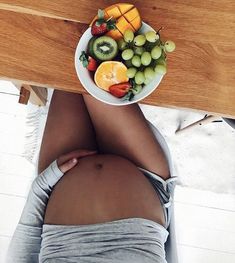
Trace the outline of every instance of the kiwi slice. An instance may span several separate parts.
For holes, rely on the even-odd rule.
[[[91,38],[88,43],[88,54],[94,58],[95,58],[95,55],[93,51],[93,44],[97,37],[95,37],[95,36]]]
[[[95,56],[98,60],[103,61],[111,60],[115,57],[117,56],[118,51],[118,47],[117,43],[113,38],[106,36],[101,36],[94,40],[93,45],[93,52]]]

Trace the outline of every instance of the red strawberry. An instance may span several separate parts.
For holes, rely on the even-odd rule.
[[[112,29],[116,29],[115,22],[115,20],[111,19],[111,18],[106,21],[104,18],[104,11],[99,9],[98,12],[98,19],[94,21],[91,27],[91,31],[92,35],[97,36],[103,35],[104,34],[110,30]]]
[[[96,70],[98,66],[98,64],[96,60],[90,56],[89,56],[88,60],[88,64],[87,69],[90,71],[96,71]]]
[[[131,88],[131,84],[128,82],[124,82],[126,83],[115,84],[109,87],[109,92],[114,96],[118,98],[120,98],[126,95],[130,89]]]
[[[98,21],[100,20],[95,20],[93,24],[92,23],[91,32],[93,36],[99,36],[105,34],[107,31],[108,33],[107,25],[105,21],[103,22]]]
[[[82,63],[85,68],[86,68],[90,71],[96,71],[96,70],[98,66],[98,64],[96,60],[90,56],[89,56],[83,51],[80,56],[79,59]]]

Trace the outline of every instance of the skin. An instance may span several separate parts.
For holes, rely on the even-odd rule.
[[[150,183],[136,166],[142,167],[158,174],[165,180],[169,177],[169,170],[166,159],[161,148],[150,130],[142,112],[137,104],[119,107],[107,105],[100,102],[88,95],[81,95],[59,91],[55,91],[52,98],[42,142],[39,159],[39,173],[45,169],[50,163],[56,159],[59,167],[65,174],[55,187],[49,200],[45,216],[44,222],[48,224],[63,224],[68,225],[101,223],[126,218],[137,217],[149,219],[164,225],[165,221],[163,211],[158,197]]]

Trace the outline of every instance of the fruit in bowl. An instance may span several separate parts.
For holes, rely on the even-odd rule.
[[[79,43],[76,53],[75,60],[77,72],[80,79],[85,88],[95,97],[105,102],[115,105],[129,104],[138,101],[151,93],[161,81],[162,77],[166,72],[166,63],[167,53],[174,51],[175,45],[173,41],[169,41],[163,42],[160,35],[161,29],[156,32],[149,26],[141,21],[140,15],[137,9],[131,4],[126,4],[125,3],[112,5],[104,10],[99,10],[97,15],[93,20],[89,28],[81,38],[82,44]],[[78,58],[87,71],[85,72],[78,63]],[[103,93],[100,92],[94,88],[101,89]],[[114,100],[109,96],[115,96]],[[127,101],[127,103],[122,102]]]
[[[126,29],[130,29],[133,31],[137,31],[140,29],[141,25],[141,20],[140,15],[137,9],[133,4],[123,3],[118,3],[120,4],[115,4],[108,7],[104,9],[103,14],[103,18],[105,21],[109,21],[109,19],[113,19],[115,22],[115,28],[111,28],[106,34],[116,40],[117,40],[123,37],[124,32]],[[90,25],[91,27],[93,26],[95,21],[100,18],[101,13],[98,12],[98,14],[92,21]]]

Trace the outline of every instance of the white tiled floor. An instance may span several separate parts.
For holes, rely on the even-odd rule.
[[[182,187],[178,187],[176,190],[175,200],[176,218],[176,225],[178,236],[178,242],[181,261],[179,261],[185,263],[187,262],[194,263],[198,262],[231,263],[235,261],[235,232],[234,228],[235,224],[235,196],[226,194],[217,194],[209,192]]]
[[[176,212],[176,225],[178,240],[178,244],[180,263],[235,263],[235,196],[230,194],[222,194],[199,190],[186,187],[178,186],[176,190],[176,200],[175,204]],[[4,262],[3,259],[12,235],[24,205],[28,190],[34,175],[34,166],[23,157],[24,148],[25,118],[27,113],[26,106],[17,103],[18,99],[17,96],[0,94],[0,263]],[[17,95],[18,91],[8,83],[0,83],[0,92],[5,90],[10,93]]]

